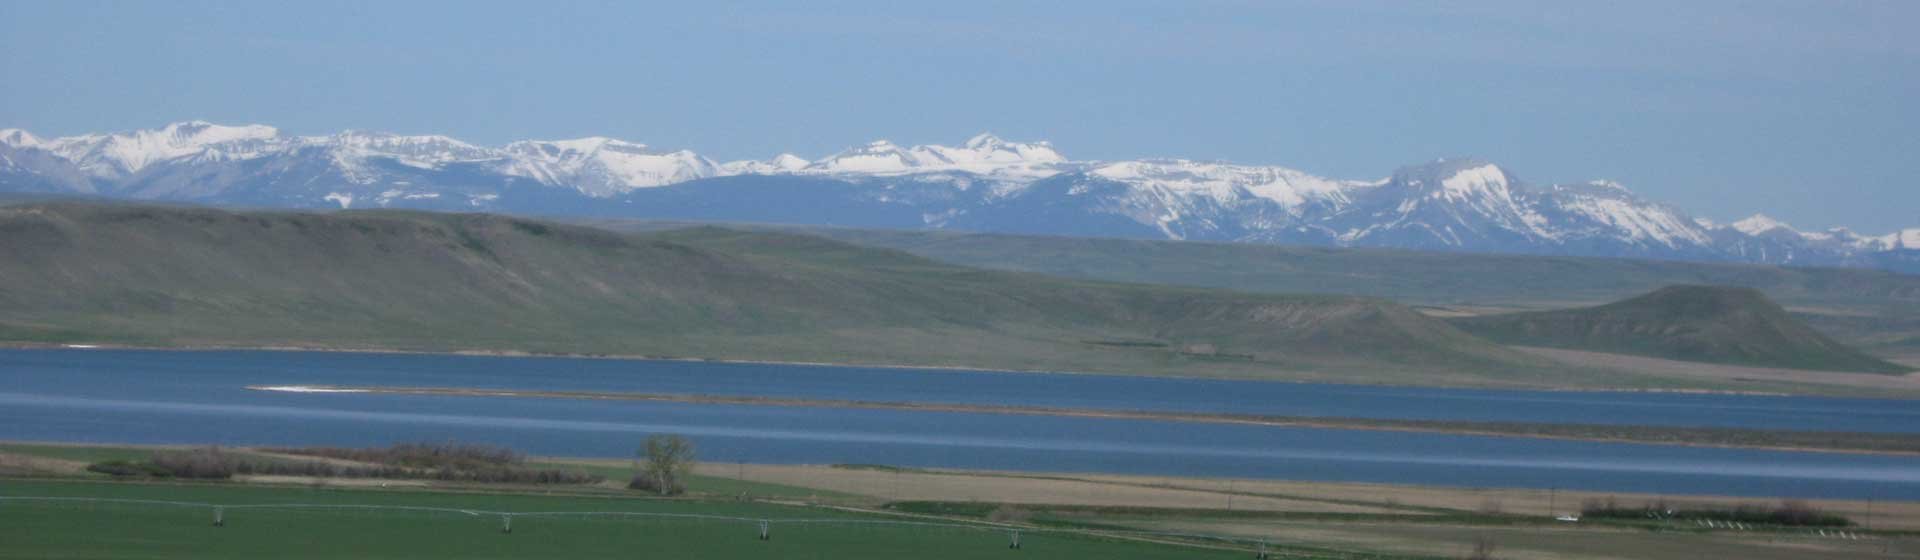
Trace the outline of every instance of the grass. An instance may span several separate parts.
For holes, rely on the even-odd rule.
[[[759,542],[753,522],[704,521],[601,517],[518,517],[510,534],[502,534],[498,517],[452,513],[348,510],[229,509],[225,527],[214,528],[207,509],[152,505],[32,504],[9,502],[0,506],[0,558],[95,557],[192,558],[505,558],[509,557],[820,558],[1003,558],[1009,555],[1003,531],[936,528],[887,528],[833,524],[773,525],[773,540]],[[802,518],[875,519],[865,514],[767,504],[495,494],[466,494],[202,485],[121,484],[0,481],[0,495],[80,496],[248,504],[276,503],[369,504],[516,511],[623,511],[734,516],[765,519]],[[1023,551],[1049,558],[1240,558],[1247,553],[1048,533],[1023,534]]]
[[[1911,309],[1920,303],[1920,276],[1865,269],[1822,268],[1610,258],[1414,251],[1372,248],[1331,248],[1257,244],[1087,238],[930,231],[786,227],[785,231],[802,231],[862,245],[895,249],[953,264],[1112,281],[1214,287],[1254,292],[1350,294],[1389,298],[1410,303],[1449,306],[1464,304],[1550,306],[1618,300],[1674,284],[1702,284],[1752,287],[1794,307],[1822,306],[1858,311]],[[606,222],[607,227],[643,229],[656,226],[633,222]]]
[[[1607,258],[1429,252],[1365,248],[1345,249],[1254,244],[1082,238],[951,232],[784,227],[868,246],[896,249],[953,264],[1099,280],[1224,288],[1249,292],[1349,294],[1388,298],[1405,303],[1446,307],[1484,305],[1509,308],[1560,308],[1614,301],[1675,284],[1705,284],[1756,288],[1795,311],[1796,315],[1846,343],[1886,353],[1920,353],[1920,276],[1868,269],[1819,268]],[[607,222],[607,226],[643,229],[663,226],[638,222]]]
[[[84,446],[50,445],[23,443],[0,443],[0,453],[11,453],[56,459],[91,463],[109,461],[144,461],[152,458],[154,450],[149,448],[118,446]]]
[[[732,477],[691,474],[686,477],[687,492],[694,495],[725,497],[745,496],[756,499],[844,500],[855,498],[851,494],[773,483],[759,482]],[[616,466],[600,462],[578,462],[559,460],[529,461],[526,466],[533,468],[570,470],[599,475],[607,480],[622,484],[633,477],[634,469],[630,466]]]
[[[390,212],[294,213],[61,203],[0,207],[0,318],[0,341],[49,344],[94,343],[166,347],[288,347],[507,352],[934,366],[1441,385],[1658,386],[1661,380],[1571,368],[1476,338],[1395,302],[1347,296],[1255,294],[1212,289],[1097,282],[961,267],[907,254],[796,234],[703,228],[632,234],[498,216]]]
[[[1020,504],[1013,506],[988,502],[904,501],[885,504],[886,509],[910,513],[956,517],[988,519],[1004,508],[1014,507],[1020,510],[1035,523],[1056,526],[1085,526],[1089,520],[1128,521],[1179,519],[1191,521],[1222,520],[1300,520],[1485,525],[1524,525],[1553,524],[1552,520],[1540,517],[1455,511],[1436,513],[1409,513],[1403,514],[1204,509],[1139,506],[1103,506],[1068,504]]]
[[[1450,323],[1501,343],[1641,355],[1678,360],[1750,366],[1899,375],[1912,369],[1888,362],[1838,343],[1796,319],[1756,289],[1713,286],[1670,286],[1633,298],[1596,307],[1455,318]]]
[[[1690,523],[1631,519],[1554,523],[1541,504],[1524,503],[1523,494],[1546,500],[1546,491],[1458,489],[1240,481],[1238,492],[1216,480],[1161,480],[1120,477],[1102,492],[1120,492],[1133,485],[1172,485],[1221,490],[1245,497],[1280,495],[1328,503],[1368,503],[1391,510],[1365,513],[1312,509],[1271,511],[1139,504],[1005,503],[960,498],[978,489],[960,490],[956,497],[891,502],[886,508],[909,519],[1015,523],[1026,526],[1021,553],[1006,550],[1003,530],[774,524],[774,541],[758,542],[755,523],[628,518],[516,517],[512,535],[499,534],[499,518],[449,513],[348,510],[229,509],[227,528],[212,528],[209,510],[168,506],[0,503],[0,558],[27,557],[590,557],[965,558],[1036,554],[1049,558],[1223,558],[1252,556],[1250,551],[1182,547],[1089,536],[1084,532],[1145,531],[1237,535],[1243,544],[1267,538],[1271,550],[1287,558],[1458,558],[1476,540],[1492,536],[1502,545],[1500,557],[1582,557],[1586,550],[1613,550],[1626,557],[1670,559],[1736,557],[1772,560],[1813,556],[1872,557],[1883,547],[1910,553],[1914,534],[1879,528],[1898,517],[1903,528],[1912,524],[1910,504],[1880,502],[1874,530],[1860,541],[1816,537],[1804,530],[1768,526],[1749,531],[1709,530]],[[231,504],[297,503],[419,506],[497,511],[623,511],[734,516],[752,519],[887,519],[881,512],[728,499],[640,499],[622,490],[567,487],[398,487],[387,489],[221,483],[138,483],[0,478],[0,495],[52,495],[177,500]],[[815,469],[874,477],[875,485],[896,475],[882,464]],[[587,462],[611,475],[626,470],[605,460],[535,459],[528,464],[574,467]],[[979,476],[1069,483],[1078,479],[1044,474],[997,473]],[[1560,492],[1562,513],[1587,498],[1611,498],[1590,493]],[[1667,502],[1677,509],[1706,511],[1724,507],[1708,501]],[[1815,503],[1826,511],[1859,515],[1859,504]],[[770,474],[796,467],[748,466],[746,475]],[[933,475],[905,468],[908,480]],[[1655,496],[1627,496],[1632,503],[1662,499]],[[1209,544],[1207,539],[1174,539],[1187,544]]]

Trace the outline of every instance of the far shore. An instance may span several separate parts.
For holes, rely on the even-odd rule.
[[[1660,426],[1377,419],[1364,418],[1288,416],[950,403],[842,400],[775,397],[591,391],[518,390],[473,388],[307,385],[253,386],[249,390],[306,393],[362,393],[467,397],[549,398],[765,406],[894,410],[1232,424],[1301,428],[1410,432],[1682,446],[1910,456],[1920,456],[1920,435]]]
[[[759,365],[835,368],[859,368],[1021,374],[1036,374],[1224,380],[1282,384],[1306,384],[1381,387],[1404,387],[1586,393],[1733,395],[1754,396],[1858,396],[1853,393],[1838,393],[1817,391],[1795,392],[1697,388],[1613,387],[1586,387],[1551,385],[1480,383],[1405,384],[1343,379],[1266,378],[1238,376],[1176,375],[1123,372],[995,368],[958,365],[799,361],[676,356],[666,355],[570,353],[471,349],[449,350],[424,350],[366,347],[301,346],[295,345],[251,346],[198,345],[190,346],[149,346],[98,342],[78,343],[49,343],[0,341],[0,349],[47,350],[123,350],[185,352],[249,351],[268,352],[318,352],[327,353],[575,359]],[[1900,400],[1920,400],[1920,393],[1875,394],[1873,398]],[[1534,348],[1515,347],[1526,352]],[[1836,385],[1833,389],[1852,389]],[[1912,375],[1920,379],[1919,371]]]

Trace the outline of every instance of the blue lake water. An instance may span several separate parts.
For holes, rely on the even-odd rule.
[[[1800,397],[1467,390],[1101,376],[686,362],[293,352],[182,352],[101,350],[0,350],[0,439],[97,442],[346,445],[451,439],[505,444],[537,454],[626,457],[645,434],[671,432],[694,437],[705,460],[780,463],[876,463],[913,466],[1273,478],[1482,486],[1552,487],[1682,494],[1920,499],[1920,460],[1910,457],[1738,450],[1426,434],[984,414],[701,404],[401,395],[277,393],[245,390],[245,385],[389,385],[657,392],[1361,417],[1683,425],[1896,432],[1920,431],[1920,402]]]

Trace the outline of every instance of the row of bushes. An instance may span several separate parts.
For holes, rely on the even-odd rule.
[[[525,460],[524,454],[506,447],[481,444],[448,443],[401,443],[382,448],[350,448],[328,447],[280,448],[264,449],[269,452],[347,460],[351,461],[429,469],[451,468],[459,470],[522,465]]]
[[[119,476],[139,476],[193,479],[228,479],[236,475],[275,475],[344,478],[411,479],[462,482],[541,484],[593,484],[604,480],[601,476],[583,472],[552,469],[535,469],[514,465],[489,464],[471,468],[456,468],[444,461],[438,468],[420,468],[396,465],[346,465],[321,461],[291,461],[231,453],[216,447],[180,451],[158,451],[150,460],[141,462],[111,461],[89,465],[88,470]]]
[[[1804,501],[1786,500],[1775,506],[1752,504],[1718,507],[1705,507],[1693,506],[1671,507],[1663,500],[1636,507],[1621,506],[1613,498],[1603,500],[1588,500],[1583,503],[1582,515],[1589,518],[1706,520],[1789,526],[1824,527],[1843,527],[1853,525],[1846,517],[1824,512]]]

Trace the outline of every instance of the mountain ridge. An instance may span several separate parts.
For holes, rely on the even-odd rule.
[[[1498,346],[1388,300],[1343,296],[1251,294],[1219,290],[1083,281],[948,265],[899,251],[863,247],[818,237],[706,227],[638,235],[506,216],[378,210],[318,213],[72,203],[0,205],[0,341],[21,342],[234,347],[265,346],[497,351],[1259,377],[1291,374],[1325,379],[1393,370],[1410,379],[1464,377],[1508,384],[1551,378],[1553,363]]]
[[[767,160],[715,161],[688,150],[666,150],[608,137],[515,142],[499,147],[483,147],[444,136],[348,131],[326,136],[290,136],[265,125],[228,126],[191,120],[155,129],[46,139],[18,129],[0,130],[0,191],[74,193],[140,200],[307,209],[368,207],[689,220],[686,208],[739,207],[711,186],[721,183],[762,196],[757,204],[814,207],[817,213],[787,213],[792,223],[926,228],[1286,244],[1867,267],[1920,273],[1920,227],[1874,236],[1843,229],[1804,233],[1763,215],[1722,225],[1642,197],[1613,181],[1534,185],[1494,162],[1471,158],[1442,159],[1400,168],[1384,179],[1336,180],[1284,167],[1172,159],[1105,161],[1072,160],[1047,142],[1012,142],[984,133],[959,144],[902,146],[882,140],[812,160],[786,153]],[[754,212],[704,213],[709,218],[749,221]],[[804,190],[823,181],[839,183],[829,191]],[[874,220],[862,212],[914,218]]]

